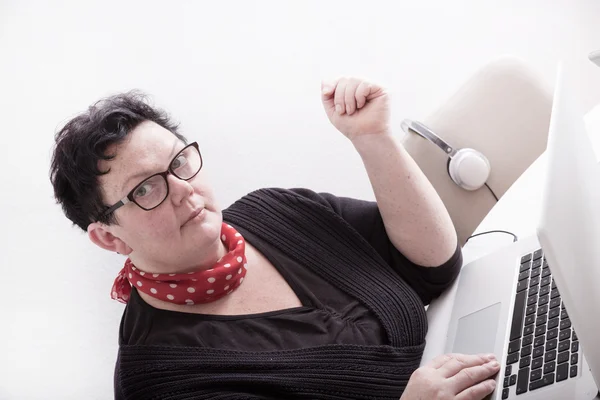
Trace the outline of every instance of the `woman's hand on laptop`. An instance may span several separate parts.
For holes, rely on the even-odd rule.
[[[400,400],[434,399],[439,400],[480,400],[494,391],[496,384],[495,379],[491,379],[501,368],[494,355],[480,355],[446,354],[438,357],[416,370],[411,376],[404,392]]]

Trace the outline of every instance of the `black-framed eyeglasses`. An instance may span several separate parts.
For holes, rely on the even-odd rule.
[[[196,176],[202,167],[203,163],[199,148],[197,142],[193,142],[185,147],[172,159],[167,170],[163,172],[155,174],[147,178],[133,188],[123,199],[111,206],[100,215],[104,216],[131,202],[135,204],[144,210],[149,211],[161,205],[168,196],[169,192],[169,187],[166,175],[170,174],[182,180],[189,180]]]

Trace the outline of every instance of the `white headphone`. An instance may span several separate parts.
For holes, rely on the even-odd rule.
[[[402,123],[402,129],[408,133],[411,131],[428,140],[433,143],[445,152],[449,157],[447,166],[447,170],[450,177],[459,187],[469,191],[473,191],[485,186],[490,174],[491,166],[487,158],[480,152],[471,148],[465,148],[456,150],[423,124],[419,122],[406,119]]]

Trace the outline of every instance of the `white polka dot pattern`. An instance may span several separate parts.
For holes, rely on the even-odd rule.
[[[212,268],[199,270],[194,272],[160,274],[141,271],[133,265],[130,259],[126,260],[125,265],[115,280],[111,293],[111,297],[121,302],[126,303],[130,297],[130,293],[133,285],[137,290],[151,295],[157,299],[183,305],[194,305],[214,301],[230,293],[241,285],[247,272],[248,266],[245,255],[245,241],[240,233],[228,224],[223,224],[221,238],[228,251]],[[235,281],[233,275],[237,276]],[[161,280],[154,279],[161,277]]]

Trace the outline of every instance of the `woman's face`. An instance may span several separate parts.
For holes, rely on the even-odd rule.
[[[212,191],[201,170],[195,177],[188,181],[181,180],[171,174],[167,178],[169,189],[168,197],[155,209],[146,211],[131,202],[115,211],[119,224],[99,227],[106,230],[105,244],[108,240],[115,240],[107,249],[129,255],[133,262],[146,272],[159,273],[192,272],[202,265],[211,265],[217,261],[221,245],[220,238],[222,219],[221,211],[215,201]],[[155,123],[147,121],[142,123],[131,132],[123,142],[108,149],[109,153],[117,155],[112,161],[102,161],[100,165],[101,169],[110,168],[110,172],[99,178],[105,202],[112,205],[124,197],[138,184],[152,175],[166,170],[177,153],[186,146],[169,131]],[[94,234],[90,233],[91,240],[98,244]],[[200,214],[190,220],[200,210]]]

